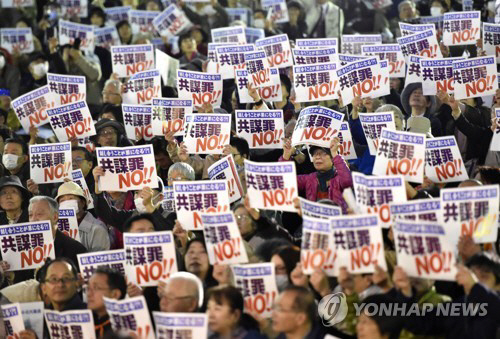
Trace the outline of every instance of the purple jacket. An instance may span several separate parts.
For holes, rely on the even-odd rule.
[[[342,195],[343,190],[353,186],[351,173],[344,160],[341,156],[338,155],[333,158],[333,164],[336,170],[335,176],[331,179],[329,183],[328,198],[337,204],[342,208],[343,213],[347,213],[347,204],[343,198]],[[317,177],[317,172],[312,172],[314,173],[299,175],[297,177],[297,184],[299,192],[305,192],[306,199],[312,201],[316,201],[319,183]],[[282,157],[280,157],[279,161],[287,161]]]

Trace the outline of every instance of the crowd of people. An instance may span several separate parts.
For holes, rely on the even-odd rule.
[[[88,17],[61,15],[61,5],[55,1],[39,0],[32,7],[4,8],[0,10],[0,28],[32,28],[35,52],[25,54],[0,48],[0,226],[50,220],[54,243],[55,257],[36,270],[11,270],[8,260],[0,261],[1,304],[43,301],[46,309],[61,311],[89,309],[93,312],[96,338],[118,338],[124,335],[114,331],[103,297],[119,300],[144,295],[150,312],[207,313],[209,338],[324,338],[327,334],[340,338],[500,338],[500,241],[477,245],[470,235],[462,235],[456,249],[458,256],[456,282],[413,278],[396,261],[395,244],[390,229],[383,229],[387,271],[377,266],[370,274],[351,274],[345,266],[333,278],[320,269],[309,275],[304,274],[301,264],[302,220],[299,203],[296,213],[252,208],[247,195],[231,205],[250,263],[273,262],[279,294],[273,304],[271,319],[246,312],[243,293],[236,287],[229,265],[211,265],[202,231],[185,231],[174,212],[162,209],[163,187],[172,186],[174,182],[207,180],[209,167],[224,156],[232,155],[245,192],[245,159],[260,162],[295,162],[299,195],[307,200],[340,207],[344,215],[355,214],[355,209],[344,199],[343,192],[353,187],[352,172],[372,175],[375,157],[371,155],[358,113],[392,112],[397,130],[420,133],[429,138],[454,135],[470,180],[444,184],[425,178],[421,185],[406,183],[407,200],[438,199],[442,188],[500,184],[500,152],[492,151],[490,145],[500,123],[494,109],[500,109],[500,90],[491,98],[477,97],[460,101],[440,90],[436,96],[424,96],[421,83],[405,84],[405,78],[390,78],[390,95],[376,98],[356,97],[345,107],[340,99],[303,104],[296,101],[289,70],[280,71],[282,101],[263,102],[255,87],[248,90],[255,104],[241,104],[234,80],[224,80],[221,108],[203,107],[198,111],[224,113],[234,117],[229,144],[217,155],[190,154],[181,137],[170,131],[149,141],[127,138],[122,113],[123,81],[113,73],[110,50],[96,45],[93,53],[70,44],[61,45],[54,31],[60,19],[102,27],[115,25],[122,45],[150,44],[160,36],[152,32],[134,32],[130,22],[109,23],[105,9],[118,6],[160,12],[171,3],[176,3],[194,25],[175,40],[163,39],[156,47],[179,61],[179,69],[206,72],[208,47],[212,29],[240,25],[263,29],[266,37],[285,33],[293,44],[296,39],[341,37],[346,34],[381,34],[384,43],[395,43],[400,34],[399,22],[418,24],[421,17],[462,11],[465,0],[287,0],[289,22],[279,24],[272,20],[259,1],[239,0],[211,0],[207,2],[144,0],[96,0],[88,3]],[[94,121],[96,134],[87,145],[71,140],[72,167],[81,171],[91,194],[93,209],[80,185],[70,180],[51,184],[38,184],[31,178],[29,145],[45,145],[58,141],[49,124],[24,130],[10,101],[47,84],[47,73],[85,76],[86,100]],[[120,271],[103,266],[95,270],[84,286],[76,256],[83,253],[123,249],[123,233],[173,231],[179,272],[154,287],[139,287]],[[100,179],[105,173],[95,160],[98,147],[124,147],[152,143],[160,187],[123,192],[102,190]],[[347,161],[339,155],[339,139],[332,140],[330,147],[292,147],[291,137],[301,110],[310,105],[319,105],[345,113],[358,159]],[[254,149],[235,131],[234,116],[237,109],[283,109],[285,128],[283,149]],[[367,304],[416,303],[488,303],[487,315],[444,317],[429,311],[424,317],[406,317],[356,314],[353,304],[362,302]],[[344,292],[349,306],[346,318],[334,326],[323,323],[317,305],[322,298],[336,292]],[[57,228],[60,208],[75,208],[80,240],[75,240]],[[466,46],[440,46],[444,57],[484,55],[481,42]],[[480,10],[482,22],[494,22],[500,11],[500,1],[472,1],[473,10]],[[247,20],[230,20],[229,8],[248,8],[251,15]],[[161,97],[177,98],[177,88],[162,84]],[[18,337],[24,339],[38,338],[33,329],[25,329]],[[49,331],[45,327],[44,338],[49,338]],[[381,8],[376,3],[389,3]]]

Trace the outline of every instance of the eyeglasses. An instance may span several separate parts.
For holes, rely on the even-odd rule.
[[[235,215],[236,222],[237,221],[249,220],[251,218],[247,215]]]
[[[51,285],[55,285],[61,282],[65,285],[66,285],[69,283],[76,281],[76,278],[73,277],[71,278],[66,277],[62,278],[57,278],[53,277],[55,278],[50,278],[45,280],[45,282],[51,284]]]
[[[176,300],[186,299],[190,298],[194,298],[191,296],[183,296],[175,297],[163,295],[160,292],[158,295],[160,299],[165,299],[170,303]]]
[[[98,135],[99,136],[116,136],[117,134],[117,133],[114,129],[112,130],[104,130],[99,132]]]
[[[185,180],[185,178],[181,176],[177,176],[179,177],[168,177],[167,180],[170,181],[181,181]]]
[[[73,161],[72,159],[73,163],[77,163],[78,164],[82,163],[84,159],[80,157],[76,157],[78,158],[74,158]]]

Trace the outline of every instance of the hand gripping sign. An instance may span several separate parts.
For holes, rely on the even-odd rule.
[[[343,121],[341,124],[340,130],[337,136],[340,140],[339,150],[339,154],[346,160],[350,160],[357,159],[357,155],[355,150],[353,141],[349,126],[349,124]]]
[[[269,86],[273,85],[273,79],[271,79],[271,69],[268,61],[266,57],[265,52],[261,51],[255,52],[244,53],[245,66],[249,83],[255,87],[260,88]]]
[[[80,236],[78,226],[78,221],[76,216],[76,212],[74,208],[68,209],[63,209],[59,208],[59,217],[57,223],[57,228],[66,235],[79,242],[80,242]]]
[[[217,63],[218,61],[216,50],[217,47],[226,46],[234,46],[234,44],[230,43],[217,43],[209,42],[208,45],[207,56],[207,60]]]
[[[335,51],[334,55],[335,54],[339,52],[338,45],[338,39],[336,38],[321,38],[317,39],[296,39],[295,44],[297,48],[302,49],[334,49]]]
[[[247,195],[250,201],[251,208],[296,212],[292,201],[298,197],[298,193],[296,175],[295,162],[266,163],[262,162],[253,162],[245,159],[244,161],[247,190]]]
[[[443,58],[436,36],[435,30],[429,30],[414,34],[409,36],[397,38],[398,43],[401,47],[401,51],[407,59],[410,55],[414,55],[431,58]]]
[[[283,110],[255,111],[250,111],[236,110],[235,114],[236,120],[236,131],[238,136],[244,138],[252,149],[269,149],[282,148],[284,132]]]
[[[447,235],[452,241],[452,245],[456,246],[461,235],[468,235],[473,237],[475,243],[486,243],[496,241],[498,230],[499,198],[499,189],[498,185],[487,185],[485,186],[473,187],[451,188],[441,190],[441,202],[442,220],[446,225]]]
[[[162,231],[160,232],[138,233],[124,233],[123,237],[125,254],[125,273],[129,281],[140,286],[157,286],[159,280],[166,280],[174,273],[178,271],[176,257],[174,241],[173,235],[171,231]]]
[[[231,266],[234,277],[235,285],[240,291],[244,298],[244,308],[245,312],[254,312],[263,318],[271,318],[272,307],[277,296],[278,296],[278,292],[275,277],[275,268],[273,263],[260,263],[258,264],[234,265]]]
[[[420,63],[422,88],[424,95],[436,95],[438,90],[440,90],[450,94],[454,93],[453,68],[453,62],[456,61],[463,60],[463,58],[445,58],[441,59],[435,58],[433,59],[421,59]]]
[[[233,212],[228,213],[206,214],[201,214],[203,226],[203,232],[208,254],[210,265],[218,264],[223,265],[248,263],[248,257],[244,243]]]
[[[179,136],[184,134],[184,118],[186,114],[192,114],[193,108],[193,100],[185,100],[172,98],[153,98],[152,103],[152,123],[153,135],[158,136],[164,136],[167,131],[175,131],[175,136]]]
[[[245,55],[249,52],[255,52],[255,46],[252,44],[242,44],[240,45],[218,46],[215,48],[219,67],[219,73],[222,74],[222,80],[230,79],[234,79],[235,75],[235,70],[244,68],[246,59]]]
[[[335,48],[323,48],[319,49],[315,48],[310,49],[304,48],[296,48],[291,50],[293,55],[295,65],[307,65],[327,63],[332,63],[337,62],[337,52]]]
[[[349,272],[353,274],[366,273],[373,273],[376,265],[380,266],[383,270],[387,270],[384,252],[382,233],[377,216],[363,215],[351,216],[344,216],[334,217],[330,219],[331,231],[334,243],[332,248],[337,254],[337,262],[346,266]]]
[[[65,336],[65,334],[69,334],[71,338],[75,338],[96,339],[93,315],[91,310],[73,310],[61,312],[45,309],[44,312],[45,319],[50,336],[51,339],[57,339]]]
[[[154,34],[155,30],[153,24],[153,20],[161,13],[157,11],[137,10],[131,9],[128,13],[129,17],[129,21],[132,29],[133,34],[142,33],[147,33]]]
[[[82,169],[76,169],[78,170],[73,170],[71,173],[71,180],[79,185],[82,189],[86,198],[87,198],[87,209],[89,210],[94,208],[92,195],[91,194],[88,187],[85,179],[81,170]]]
[[[244,26],[235,26],[233,27],[225,27],[213,29],[211,30],[212,40],[213,43],[223,43],[242,44],[247,44],[245,30]]]
[[[425,222],[427,223],[396,220],[393,228],[397,259],[398,265],[404,268],[406,272],[410,277],[414,277],[426,279],[434,279],[451,281],[455,281],[456,269],[455,264],[456,260],[455,255],[455,246],[457,245],[450,241],[448,234],[448,226],[444,227],[438,223]]]
[[[454,97],[457,100],[494,95],[499,87],[498,83],[496,67],[496,61],[494,56],[467,59],[463,61],[457,61],[453,62],[453,69],[455,93]]]
[[[306,102],[328,100],[337,99],[338,95],[337,91],[338,83],[336,71],[337,67],[337,63],[330,63],[326,64],[320,64],[300,66],[293,66],[293,82],[296,95],[296,102]]]
[[[62,182],[71,176],[72,167],[71,142],[64,143],[55,143],[43,145],[29,145],[30,159],[30,176],[36,183],[40,184]]]
[[[382,227],[389,227],[391,223],[390,204],[397,201],[399,202],[406,201],[406,191],[404,179],[402,175],[382,176],[375,177],[373,176],[366,176],[358,172],[352,172],[354,189],[356,194],[356,204],[362,209],[363,213],[372,214],[377,214]]]
[[[119,22],[123,20],[129,20],[129,16],[128,14],[131,8],[131,6],[118,6],[116,7],[104,8],[104,12],[106,13],[107,24],[114,26]]]
[[[156,329],[156,336],[158,339],[167,338],[208,338],[208,314],[190,313],[170,313],[153,311],[153,316]]]
[[[117,46],[111,46],[111,51],[112,67],[113,73],[116,73],[120,77],[128,77],[136,73],[150,70],[155,68],[155,63],[153,45],[148,44],[148,45]]]
[[[422,32],[423,31],[431,30],[435,30],[435,25],[433,24],[411,24],[400,22],[399,23],[399,27],[401,32],[401,36],[407,36]]]
[[[59,106],[79,101],[82,101],[86,99],[86,81],[84,76],[63,75],[51,73],[47,73],[47,82],[49,86],[50,92],[54,93],[55,105]]]
[[[20,332],[25,330],[23,318],[21,311],[21,307],[19,303],[12,303],[10,304],[1,305],[1,309],[3,317],[3,323],[5,327],[5,334],[7,335],[6,339],[11,339],[20,338]]]
[[[342,209],[337,206],[333,206],[315,202],[310,201],[306,199],[299,197],[300,206],[302,215],[310,218],[321,219],[328,219],[332,217],[342,215]]]
[[[123,335],[128,335],[132,334],[135,337],[143,339],[154,339],[155,337],[147,304],[143,295],[123,300],[116,300],[111,298],[103,297],[106,310],[110,318],[112,328],[115,333]]]
[[[26,329],[30,329],[34,331],[38,338],[43,338],[44,322],[44,317],[43,312],[44,308],[44,304],[41,300],[40,302],[36,301],[37,302],[25,302],[20,304],[21,312],[23,318],[24,324]]]
[[[110,50],[111,46],[116,46],[121,44],[120,38],[117,30],[115,26],[110,27],[94,28],[95,42],[96,46],[97,46]]]
[[[232,155],[228,155],[211,165],[207,170],[210,180],[220,180],[224,179],[227,180],[227,184],[229,197],[229,202],[232,203],[239,200],[244,194],[242,186],[240,180],[239,173],[237,172],[235,163]]]
[[[96,149],[98,165],[102,167],[105,172],[104,176],[99,178],[98,186],[101,191],[125,191],[142,189],[144,187],[158,188],[158,182],[153,149],[152,145],[142,145],[144,146],[118,147],[100,147]]]
[[[162,206],[163,210],[167,212],[175,212],[175,202],[173,188],[172,186],[165,186],[163,191],[163,195]]]
[[[220,107],[222,100],[222,76],[219,74],[213,74],[198,72],[179,70],[177,72],[177,88],[179,93],[178,95],[179,99],[193,99],[193,107],[199,107],[205,104],[210,104],[215,108]]]
[[[152,114],[153,110],[152,106],[146,105],[128,105],[122,104],[122,109],[125,128],[126,134],[128,139],[133,140],[137,140],[143,139],[147,141],[151,140],[153,138],[152,123]]]
[[[483,48],[486,52],[487,55],[494,55],[496,58],[497,64],[500,63],[500,24],[495,24],[483,23],[483,33],[482,37],[483,41]]]
[[[359,117],[365,137],[366,137],[369,148],[369,154],[375,156],[376,154],[382,129],[384,128],[395,131],[396,130],[393,113],[391,112],[382,112],[378,113],[359,113]]]
[[[178,8],[176,4],[172,3],[164,11],[159,14],[153,19],[152,23],[156,30],[160,35],[168,37],[178,35],[184,30],[189,29],[193,25],[182,10]]]
[[[38,127],[49,122],[49,118],[45,110],[53,107],[57,104],[54,95],[50,92],[48,84],[25,94],[11,101],[11,105],[17,116],[24,130],[29,134],[29,128],[32,126]]]
[[[227,180],[204,180],[193,182],[174,182],[174,195],[177,218],[183,228],[188,231],[193,230],[202,230],[202,224],[201,213],[219,213],[229,211],[230,207],[227,185]]]
[[[73,45],[76,38],[80,38],[80,50],[92,53],[94,52],[95,44],[94,30],[94,26],[90,25],[80,24],[59,19],[59,45],[62,46],[68,44]]]
[[[49,117],[51,126],[59,141],[68,141],[76,138],[79,139],[92,136],[96,134],[94,123],[89,109],[87,105],[86,101],[80,101],[68,104],[49,109],[46,112]]]
[[[500,108],[495,108],[495,117],[493,120],[494,124],[494,128],[493,135],[490,145],[490,150],[493,151],[500,151]]]
[[[282,95],[281,80],[280,82],[279,70],[276,68],[270,68],[270,77],[272,85],[264,87],[256,87],[259,94],[263,101],[268,102],[280,102],[283,100]],[[251,103],[255,102],[253,98],[248,94],[248,72],[245,68],[245,70],[235,70],[235,78],[237,86],[238,93],[241,103]]]
[[[302,267],[303,273],[308,275],[314,273],[315,270],[319,269],[324,271],[329,276],[333,276],[335,265],[339,263],[336,261],[337,256],[333,249],[333,236],[329,219],[320,219],[304,216],[303,214],[301,252],[301,257],[300,262]]]
[[[138,72],[131,76],[127,82],[125,82],[122,96],[124,104],[151,104],[153,97],[159,97],[161,94],[161,84],[160,71],[155,69],[156,70],[151,70],[142,72]]]
[[[446,46],[469,45],[475,45],[477,41],[481,36],[481,11],[471,11],[469,12],[450,12],[444,14],[443,35],[443,42]]]
[[[3,260],[8,262],[12,271],[33,269],[42,266],[48,258],[55,258],[54,244],[51,225],[49,221],[41,221],[39,222],[33,222],[5,225],[0,227],[0,246]]]
[[[425,167],[425,174],[431,181],[436,183],[455,182],[461,182],[469,178],[459,149],[454,136],[447,136],[445,137],[439,137],[426,140],[426,149],[425,158],[426,162]]]
[[[311,106],[301,110],[300,114],[294,129],[291,141],[293,146],[303,144],[320,146],[329,148],[332,139],[336,137],[340,129],[345,114],[320,106]]]
[[[408,182],[423,183],[425,152],[425,135],[410,132],[394,131],[384,128],[382,131],[373,169],[373,175],[387,175],[402,174]]]
[[[441,214],[440,201],[436,199],[419,199],[417,200],[403,203],[395,202],[391,203],[390,206],[391,214],[393,221],[398,219],[401,220],[411,221],[428,222],[440,222],[441,218]]]
[[[379,45],[374,45],[362,46],[362,54],[368,56],[378,56],[380,60],[387,60],[389,63],[389,76],[392,78],[404,78],[406,69],[405,66],[405,59],[398,44],[383,44]]]
[[[349,54],[360,55],[362,46],[377,44],[382,44],[382,37],[380,34],[366,35],[361,35],[355,34],[357,35],[342,35],[341,44],[341,52],[345,54]]]
[[[93,274],[96,269],[101,266],[108,267],[124,275],[125,275],[125,249],[120,249],[118,250],[112,250],[96,252],[77,254],[79,268],[82,275],[83,280],[87,283],[90,278]]]
[[[231,115],[227,114],[203,114],[199,113],[185,115],[185,134],[184,141],[189,154],[222,154],[224,146],[229,144],[231,129]]]
[[[287,34],[281,34],[257,40],[255,43],[258,50],[264,50],[268,59],[270,67],[283,68],[293,66],[293,62],[289,40]]]
[[[33,37],[31,28],[30,27],[26,28],[4,28],[0,29],[0,39],[2,47],[6,49],[10,54],[26,54],[30,53],[34,51]]]

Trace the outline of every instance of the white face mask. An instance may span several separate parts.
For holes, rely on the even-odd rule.
[[[3,69],[5,65],[6,61],[4,56],[2,55],[0,55],[0,69]]]
[[[442,14],[442,9],[441,7],[433,6],[435,7],[431,7],[430,10],[431,16],[435,17],[437,16],[441,16]]]
[[[265,27],[265,20],[263,19],[255,19],[253,25],[256,28],[260,28],[264,29]]]
[[[205,5],[201,11],[200,10],[200,15],[206,15],[210,16],[211,15],[215,15],[217,13],[215,9],[211,6],[213,5]]]
[[[6,169],[11,170],[15,169],[18,165],[18,160],[19,156],[12,154],[4,154],[2,158],[2,162]]]
[[[40,78],[45,76],[48,72],[49,66],[48,62],[43,62],[45,63],[40,63],[34,66],[33,67],[33,71],[34,75]]]
[[[134,203],[137,211],[140,213],[146,213],[148,212],[144,204],[143,200],[144,199],[139,197],[134,199]]]
[[[75,209],[75,213],[78,214],[80,210],[79,209],[78,201],[74,200],[67,200],[60,203],[59,206],[60,209],[71,209],[71,208]]]
[[[275,276],[277,287],[279,292],[282,292],[289,284],[288,276],[285,274],[276,274]]]

